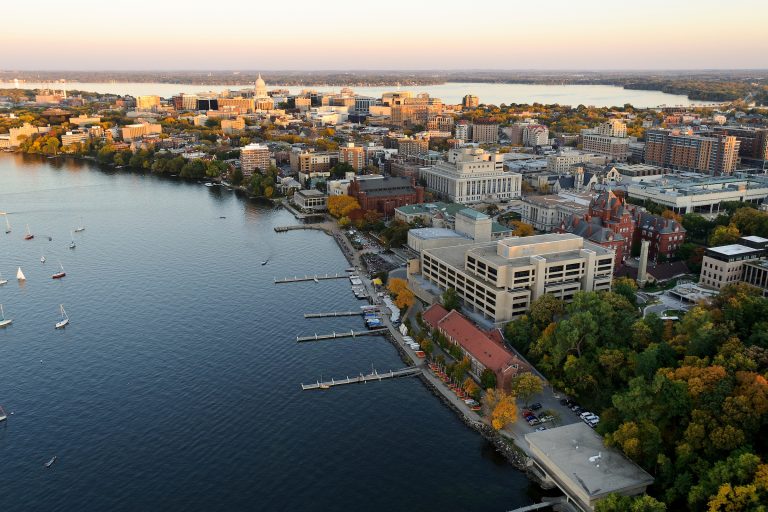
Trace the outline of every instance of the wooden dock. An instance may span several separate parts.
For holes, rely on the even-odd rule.
[[[345,273],[343,275],[338,273],[333,275],[328,274],[322,275],[305,276],[301,277],[295,276],[292,278],[288,277],[281,279],[274,278],[274,283],[277,284],[291,283],[313,281],[331,280],[338,279],[348,279],[349,275]]]
[[[352,330],[347,332],[334,332],[330,334],[316,334],[309,336],[296,336],[296,342],[304,342],[319,341],[333,339],[347,338],[351,337],[353,338],[362,336],[379,335],[385,335],[389,330],[385,327],[381,327],[381,328],[369,330],[357,331]]]
[[[412,376],[422,373],[422,369],[418,367],[408,367],[401,369],[384,373],[380,373],[375,370],[371,373],[366,375],[361,374],[355,377],[347,377],[343,379],[327,381],[322,382],[318,381],[312,384],[301,384],[302,390],[307,390],[328,389],[332,387],[349,384],[363,383],[401,377]]]
[[[365,315],[364,311],[360,310],[358,311],[344,311],[334,312],[312,313],[305,313],[303,317],[309,319],[312,318],[337,317],[358,316]]]
[[[279,226],[274,226],[274,231],[277,233],[281,233],[296,230],[314,230],[323,231],[330,235],[331,233],[329,229],[323,226],[318,225],[306,224],[301,225]]]

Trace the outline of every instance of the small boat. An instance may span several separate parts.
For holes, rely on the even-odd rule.
[[[226,216],[220,216],[219,219],[226,219]]]
[[[315,283],[319,283],[319,281],[317,277],[315,277],[313,278]]]
[[[267,264],[269,260],[269,259],[262,261],[261,265],[263,266]]]
[[[67,326],[69,322],[69,318],[62,304],[60,307],[61,318],[55,325],[55,329],[59,329],[63,328]]]
[[[2,275],[0,272],[0,286],[3,285],[7,284],[8,281],[4,279],[2,279]]]
[[[41,263],[45,263],[46,261],[46,259],[43,252],[41,250],[41,257],[40,259]]]
[[[49,461],[44,464],[44,465],[46,468],[50,468],[57,460],[57,456],[53,456]]]
[[[63,268],[63,266],[60,262],[60,271],[55,273],[52,275],[52,279],[58,279],[62,278],[66,276],[66,274]]]
[[[12,319],[6,319],[4,315],[4,312],[2,304],[0,304],[0,328],[6,327],[12,323]]]
[[[6,226],[6,228],[5,233],[7,234],[11,233],[11,226],[8,219],[7,214],[5,214]]]
[[[75,232],[81,232],[85,230],[85,228],[82,222],[82,218],[81,216],[81,221],[79,225],[74,231]]]
[[[76,245],[73,237],[73,233],[71,233],[71,241],[69,245],[69,249],[75,249],[76,247]]]
[[[24,281],[27,279],[22,271],[21,267],[18,267],[17,274],[16,276],[18,281]]]
[[[34,236],[30,231],[28,223],[26,226],[26,233],[24,237],[24,240],[30,240],[34,238]]]
[[[205,186],[208,187],[213,187],[213,184],[211,183],[205,183]]]
[[[326,390],[330,388],[330,386],[326,384],[322,383],[320,384],[319,385],[319,389]]]
[[[4,421],[7,419],[7,415],[1,405],[0,408],[0,422]]]

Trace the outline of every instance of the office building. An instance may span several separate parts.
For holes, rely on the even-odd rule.
[[[221,119],[221,127],[223,134],[228,135],[233,135],[241,133],[245,128],[245,121],[243,117],[238,117],[234,120],[226,119]]]
[[[716,176],[730,174],[735,170],[739,160],[739,150],[740,144],[737,138],[733,136],[717,134],[705,135],[695,135],[689,130],[682,130],[654,129],[646,132],[645,159],[646,163],[676,170],[700,172]]]
[[[599,165],[605,165],[608,159],[606,155],[580,151],[576,150],[568,149],[560,151],[556,154],[547,156],[547,171],[551,173],[564,173],[571,170],[574,165],[587,163]]]
[[[471,243],[425,250],[420,255],[419,273],[409,273],[409,287],[423,299],[429,301],[449,288],[455,289],[463,303],[464,309],[480,315],[497,324],[509,321],[527,312],[532,301],[547,293],[569,302],[578,291],[610,290],[612,280],[614,252],[571,234],[547,234],[521,238],[513,237],[491,242]]]
[[[162,133],[162,128],[160,124],[145,122],[132,124],[122,127],[121,132],[123,141],[130,142],[145,136],[158,135]]]
[[[256,171],[264,172],[269,169],[271,156],[269,148],[262,144],[252,143],[241,148],[240,153],[240,159],[241,169],[244,175],[249,176]]]
[[[431,98],[426,92],[413,97],[403,97],[401,101],[391,104],[391,120],[392,124],[403,127],[416,126],[414,125],[426,126],[430,117],[441,114],[444,107],[442,100],[438,98]]]
[[[764,259],[768,251],[768,239],[755,236],[746,236],[740,238],[736,244],[707,248],[703,256],[699,284],[705,287],[718,290],[727,285],[742,282],[747,282],[764,289],[768,288],[768,284],[765,280],[765,276],[768,269]]]
[[[370,108],[376,104],[375,98],[359,96],[354,97],[354,113],[362,115],[366,115],[370,114]]]
[[[435,166],[422,170],[421,176],[426,182],[428,188],[450,201],[464,204],[485,201],[497,201],[520,197],[522,178],[520,174],[504,171],[503,166],[503,155],[496,153],[490,153],[478,148],[459,148],[448,151],[448,161],[439,161]]]

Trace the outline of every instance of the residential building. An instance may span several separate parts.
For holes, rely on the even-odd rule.
[[[256,143],[251,143],[241,148],[240,153],[240,158],[241,170],[245,176],[250,176],[256,171],[266,172],[270,166],[271,156],[269,148],[265,145]]]
[[[425,138],[420,138],[402,137],[397,139],[396,144],[398,155],[408,157],[423,155],[428,152],[429,144],[429,140]]]
[[[420,254],[419,273],[409,273],[409,286],[420,298],[429,301],[449,288],[454,288],[462,301],[464,309],[484,317],[497,324],[509,321],[527,312],[532,301],[547,293],[569,302],[578,291],[610,290],[612,280],[614,252],[571,234],[547,234],[521,238],[512,237],[490,242],[476,242],[425,250]]]
[[[614,137],[602,135],[598,133],[582,133],[582,148],[584,151],[606,155],[610,161],[619,162],[623,162],[627,160],[629,156],[629,147],[630,139],[626,137]]]
[[[563,173],[569,171],[571,167],[577,164],[590,163],[598,165],[602,165],[606,164],[608,159],[605,155],[574,150],[562,150],[555,154],[547,156],[547,171],[553,173]]]
[[[758,165],[764,165],[768,158],[768,128],[758,128],[739,126],[716,126],[712,128],[714,134],[736,137],[739,143],[739,155],[743,161]]]
[[[480,102],[478,97],[470,94],[467,94],[462,99],[462,107],[466,109],[475,108],[479,107]]]
[[[365,167],[365,152],[363,146],[357,146],[353,143],[349,143],[339,148],[339,163],[348,163],[357,172],[362,171]]]
[[[299,181],[305,184],[309,180],[315,178],[326,178],[330,177],[330,169],[338,160],[338,153],[326,152],[317,152],[298,149],[292,149],[290,156],[290,160],[291,170],[299,174]]]
[[[707,248],[703,256],[699,284],[705,287],[719,290],[726,285],[742,282],[748,282],[765,290],[768,286],[765,280],[766,270],[765,257],[768,253],[768,239],[755,236],[747,236],[739,238],[738,243],[715,247]]]
[[[221,126],[223,134],[228,135],[235,135],[241,133],[245,128],[245,121],[243,117],[238,117],[234,120],[228,119],[221,119]]]
[[[328,196],[315,189],[308,190],[298,190],[294,193],[293,198],[294,203],[300,208],[306,210],[323,211],[327,209],[327,204]]]
[[[386,177],[367,179],[362,179],[358,177],[351,182],[348,189],[348,195],[355,197],[363,210],[377,211],[387,217],[393,217],[395,208],[403,205],[422,203],[424,199],[424,188],[415,184],[415,180],[402,177]]]
[[[448,311],[440,304],[433,304],[423,314],[423,318],[430,330],[439,332],[446,338],[448,342],[460,346],[463,355],[470,361],[469,372],[474,379],[479,382],[485,369],[490,370],[496,377],[496,388],[509,391],[514,378],[526,372],[530,372],[531,368],[528,363],[510,351],[503,343],[503,338],[498,330],[493,330],[489,332],[483,331],[456,310]]]
[[[162,126],[158,124],[146,122],[141,122],[143,123],[132,124],[122,127],[121,131],[122,139],[127,142],[130,142],[145,136],[162,134]]]
[[[472,141],[476,143],[485,144],[494,144],[498,142],[499,124],[493,120],[487,119],[479,119],[472,123],[471,133]]]
[[[588,207],[565,198],[558,195],[553,195],[535,196],[531,195],[523,197],[522,204],[521,221],[531,225],[538,231],[550,232],[558,228],[564,220],[574,215],[578,216],[582,216],[588,212]]]
[[[549,131],[546,126],[539,124],[526,123],[522,125],[522,130],[521,137],[523,145],[529,147],[543,146],[549,144]]]
[[[705,135],[696,135],[690,130],[653,129],[646,132],[645,163],[656,165],[676,170],[700,172],[716,176],[730,174],[735,170],[739,160],[740,141],[734,136],[717,134]]]
[[[448,160],[438,162],[435,166],[422,170],[422,178],[426,180],[428,188],[453,202],[462,203],[471,203],[483,201],[494,201],[510,199],[520,197],[522,177],[520,174],[504,171],[502,154],[496,153],[489,153],[481,149],[468,147],[464,148],[453,149],[448,152]]]
[[[460,120],[455,124],[455,128],[454,133],[455,138],[464,141],[468,141],[470,137],[471,131],[471,126],[468,121],[464,120]]]
[[[136,110],[156,111],[160,106],[160,97],[156,95],[146,95],[142,96],[136,96]]]
[[[542,478],[542,481],[555,486],[566,495],[571,509],[587,512],[593,512],[598,502],[612,494],[628,496],[642,495],[653,482],[653,477],[615,448],[606,446],[601,436],[585,423],[581,421],[567,425],[528,433],[524,435],[532,461],[531,470]]]

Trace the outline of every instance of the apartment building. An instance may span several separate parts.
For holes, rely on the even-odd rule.
[[[499,124],[491,120],[484,120],[478,119],[472,124],[471,133],[472,133],[471,138],[472,142],[483,144],[494,144],[498,142]]]
[[[465,141],[469,140],[471,132],[471,126],[468,121],[464,120],[459,120],[455,125],[454,135],[456,139],[461,139],[459,140]]]
[[[475,108],[479,107],[480,102],[479,97],[469,94],[462,97],[462,107],[466,109]]]
[[[251,176],[256,170],[263,172],[269,169],[270,165],[270,149],[265,145],[256,143],[252,143],[241,148],[240,157],[241,170],[245,176]]]
[[[523,145],[529,147],[549,145],[549,130],[546,126],[539,124],[523,124],[521,137]]]
[[[290,152],[290,165],[292,171],[298,173],[300,182],[304,184],[309,180],[317,177],[322,178],[330,177],[330,168],[338,162],[338,153],[332,152],[318,152],[295,149]]]
[[[529,310],[531,302],[548,293],[567,301],[580,291],[609,290],[612,282],[614,255],[612,251],[586,241],[581,237],[570,234],[548,234],[521,238],[513,237],[493,242],[473,243],[423,250],[419,262],[420,274],[409,274],[412,289],[419,295],[432,288],[441,293],[449,288],[456,290],[466,310],[479,314],[497,324],[510,321]]]
[[[712,128],[714,134],[736,137],[739,143],[739,154],[742,159],[759,165],[768,160],[768,128],[757,128],[741,126],[717,126]]]
[[[483,201],[496,201],[520,197],[522,178],[520,174],[504,171],[503,166],[503,155],[496,153],[490,153],[478,148],[459,148],[448,151],[448,161],[440,161],[435,166],[421,170],[421,176],[426,182],[429,189],[454,202],[466,204]]]
[[[348,163],[357,172],[362,171],[365,167],[365,149],[361,146],[357,146],[353,143],[349,143],[339,148],[339,163]]]
[[[646,132],[645,163],[683,171],[703,172],[712,175],[725,175],[730,174],[735,170],[739,160],[740,141],[734,136],[717,134],[707,135],[694,135],[691,130],[680,130],[657,129]]]

